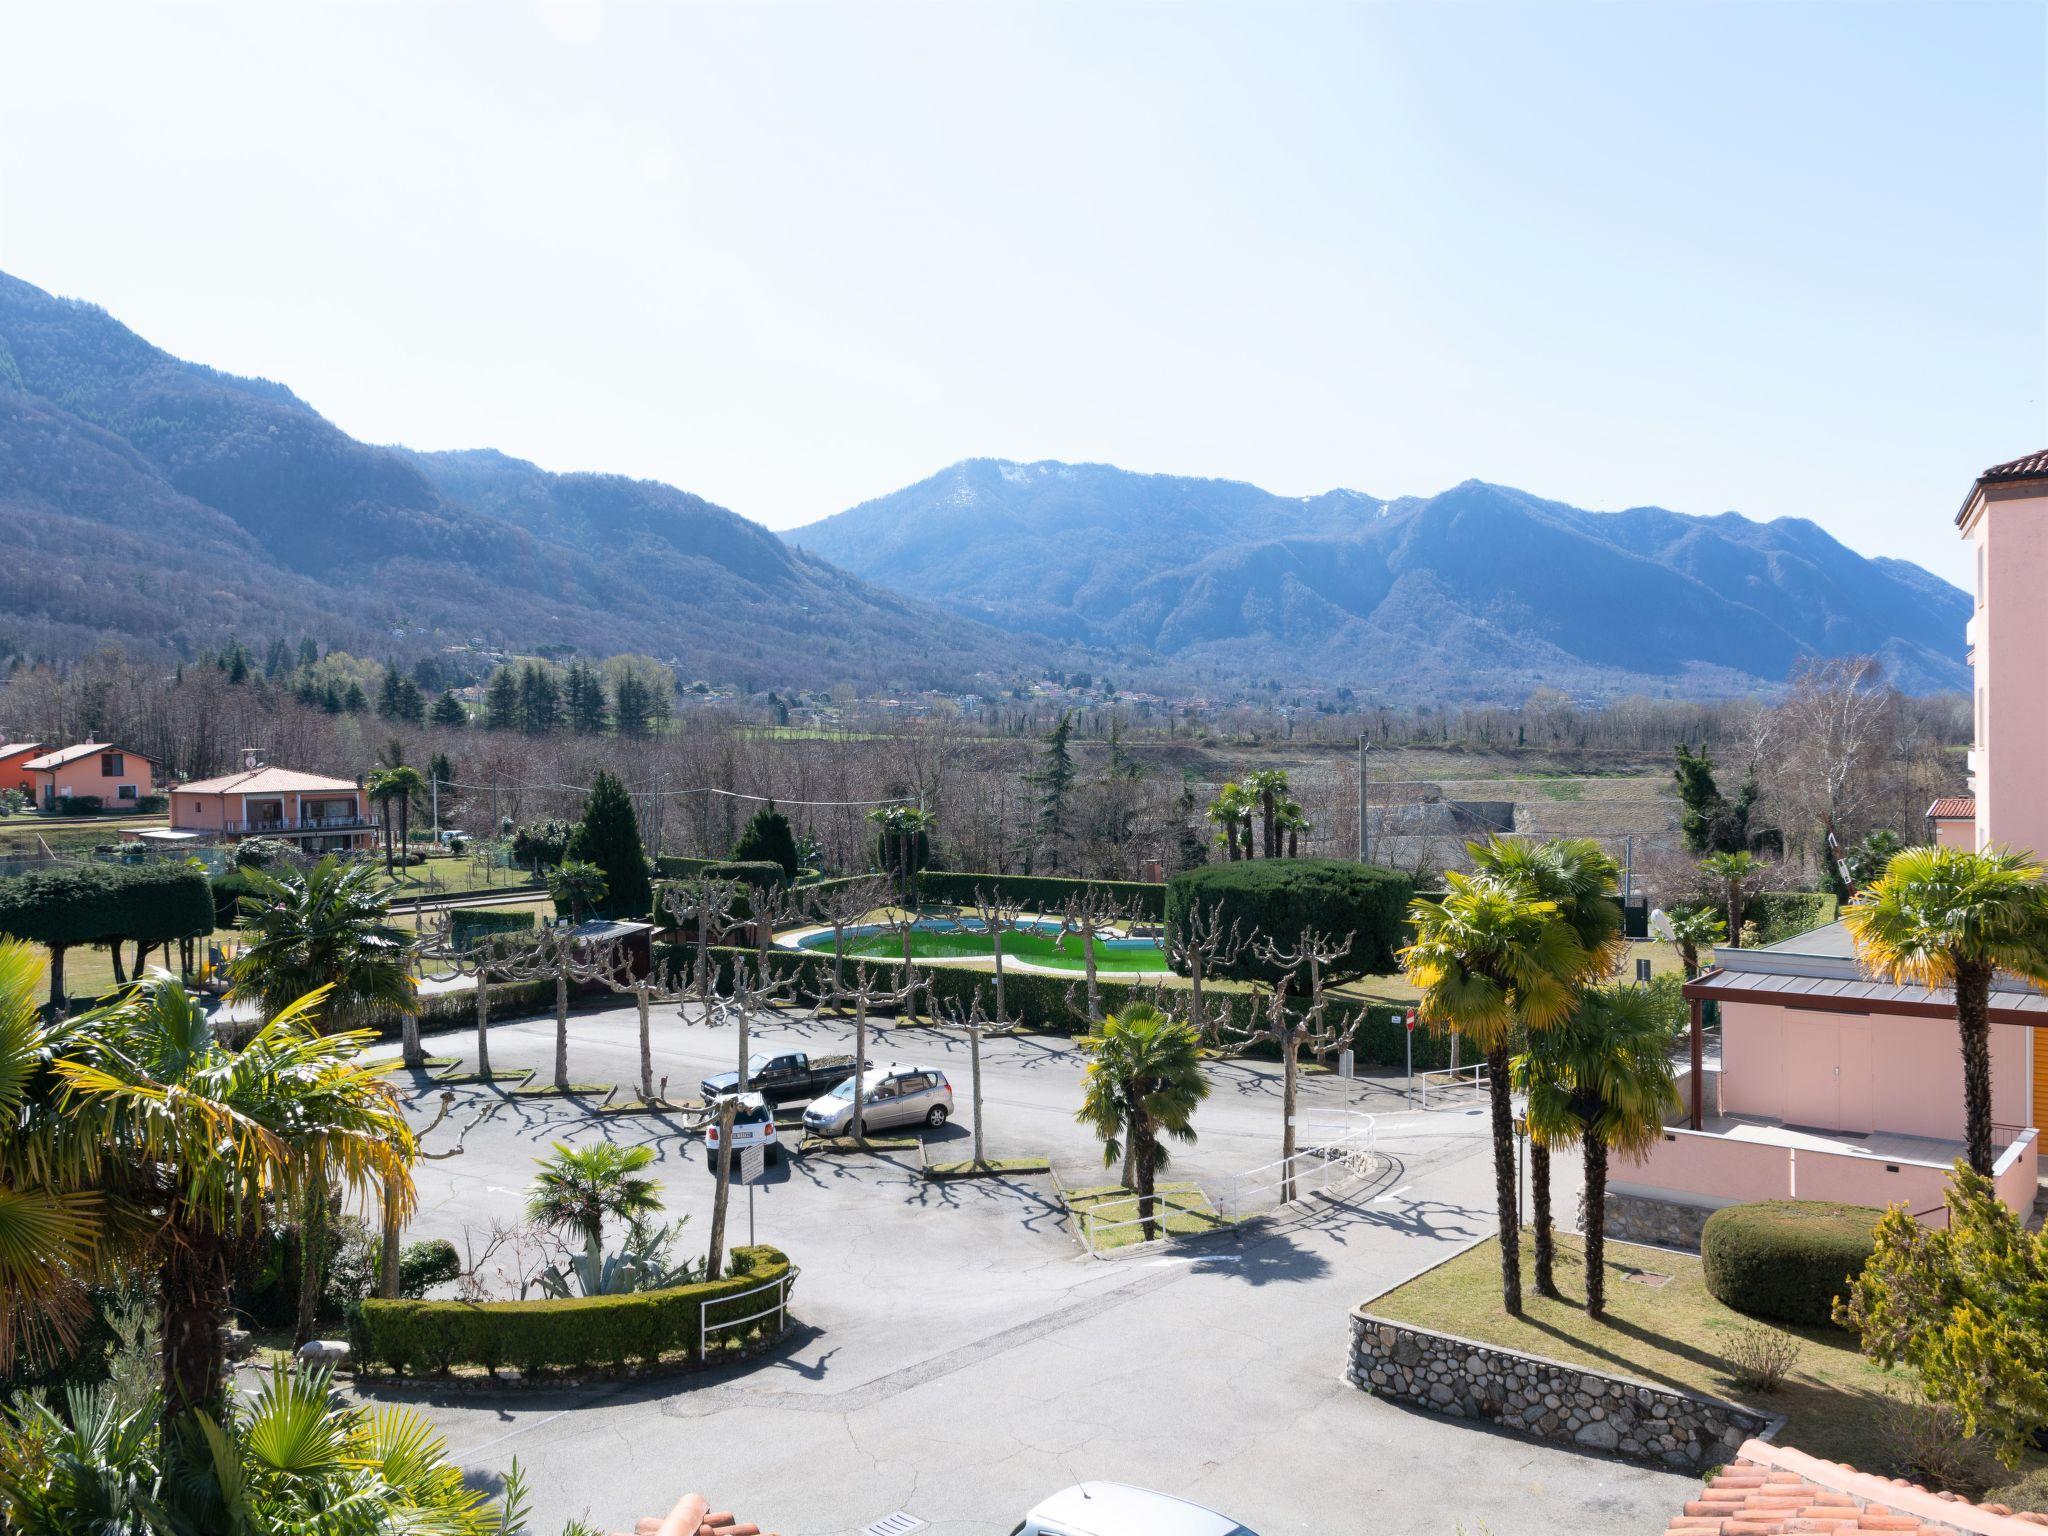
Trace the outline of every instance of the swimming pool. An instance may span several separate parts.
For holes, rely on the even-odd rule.
[[[1081,935],[1063,934],[1058,921],[1025,918],[1003,936],[1004,960],[1078,973],[1086,969]],[[933,960],[993,958],[994,944],[984,925],[975,918],[919,918],[911,931],[911,957]],[[1166,972],[1169,968],[1163,948],[1157,937],[1097,935],[1095,942],[1097,972]],[[844,929],[844,954],[862,958],[900,958],[904,949],[901,934],[882,925],[864,924]],[[791,942],[804,950],[831,953],[835,943],[830,928],[797,935]]]

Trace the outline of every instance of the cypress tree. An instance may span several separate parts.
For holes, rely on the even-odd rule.
[[[607,771],[600,771],[586,799],[583,814],[569,840],[567,856],[596,865],[605,875],[606,895],[595,907],[596,915],[608,918],[643,919],[652,911],[652,889],[648,866],[632,801],[619,780]]]
[[[775,809],[772,801],[753,815],[734,844],[728,856],[734,862],[772,862],[781,866],[787,877],[794,878],[800,866],[796,842],[788,817]]]

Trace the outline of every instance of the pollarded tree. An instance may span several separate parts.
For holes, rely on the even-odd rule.
[[[631,798],[619,780],[608,772],[599,771],[584,804],[582,817],[569,838],[568,855],[595,865],[603,872],[607,893],[595,909],[595,915],[616,919],[645,919],[652,909],[653,895],[648,864]]]
[[[1115,1166],[1130,1143],[1133,1193],[1137,1196],[1143,1236],[1148,1241],[1157,1236],[1155,1196],[1157,1174],[1169,1161],[1166,1137],[1191,1145],[1196,1139],[1191,1116],[1210,1088],[1200,1069],[1199,1041],[1191,1028],[1148,1004],[1138,1003],[1104,1019],[1096,1031],[1079,1042],[1089,1061],[1085,1070],[1083,1105],[1074,1118],[1094,1131],[1104,1144],[1104,1168]]]
[[[1882,878],[1859,894],[1843,916],[1861,961],[1883,979],[1952,991],[1962,1056],[1968,1161],[1975,1172],[1989,1178],[1995,1162],[1988,1004],[1993,978],[2001,969],[2048,989],[2048,887],[2043,886],[2044,868],[2029,856],[1994,847],[1980,852],[1944,847],[1917,847],[1895,855]]]

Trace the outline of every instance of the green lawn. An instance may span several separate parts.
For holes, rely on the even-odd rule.
[[[1219,1214],[1199,1186],[1191,1183],[1159,1183],[1155,1190],[1155,1207],[1159,1215],[1159,1226],[1167,1236],[1196,1235],[1216,1231],[1231,1225],[1229,1219]],[[1134,1192],[1118,1185],[1070,1189],[1063,1193],[1064,1203],[1075,1218],[1075,1236],[1083,1239],[1081,1216],[1089,1210],[1100,1210],[1103,1223],[1135,1220],[1139,1214]],[[1106,1251],[1144,1242],[1143,1227],[1134,1225],[1100,1231],[1095,1240],[1095,1251]]]
[[[1836,1329],[1766,1325],[1799,1339],[1801,1354],[1782,1390],[1770,1395],[1738,1391],[1724,1359],[1735,1333],[1758,1322],[1718,1303],[1705,1289],[1700,1260],[1692,1255],[1609,1242],[1606,1254],[1608,1316],[1595,1322],[1583,1311],[1584,1261],[1578,1237],[1560,1232],[1558,1282],[1564,1301],[1547,1300],[1533,1290],[1528,1234],[1523,1243],[1525,1317],[1512,1320],[1501,1311],[1498,1241],[1490,1238],[1459,1257],[1368,1303],[1367,1310],[1379,1316],[1649,1382],[1730,1400],[1764,1413],[1786,1415],[1785,1441],[1813,1454],[1873,1470],[1889,1466],[1892,1453],[1878,1421],[1887,1390],[1899,1391],[1907,1382],[1864,1359],[1850,1334]]]
[[[1014,932],[1004,936],[1004,958],[1081,973],[1086,969],[1082,939],[1077,935],[1054,936],[1027,932]],[[992,960],[992,942],[984,933],[913,932],[911,944],[913,958],[933,960]],[[1096,965],[1100,975],[1166,970],[1164,957],[1156,947],[1138,951],[1113,949],[1097,944]],[[846,953],[859,958],[901,959],[903,942],[899,935],[885,934],[860,938],[846,944]],[[829,943],[821,952],[830,954]]]

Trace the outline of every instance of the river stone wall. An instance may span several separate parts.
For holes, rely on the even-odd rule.
[[[1383,1319],[1361,1309],[1353,1313],[1349,1380],[1360,1389],[1449,1416],[1480,1419],[1532,1436],[1680,1468],[1700,1469],[1733,1461],[1743,1442],[1770,1429],[1775,1421],[1730,1404],[1624,1379]]]
[[[1610,1190],[1606,1198],[1606,1235],[1610,1241],[1628,1242],[1700,1252],[1704,1224],[1719,1206]]]

